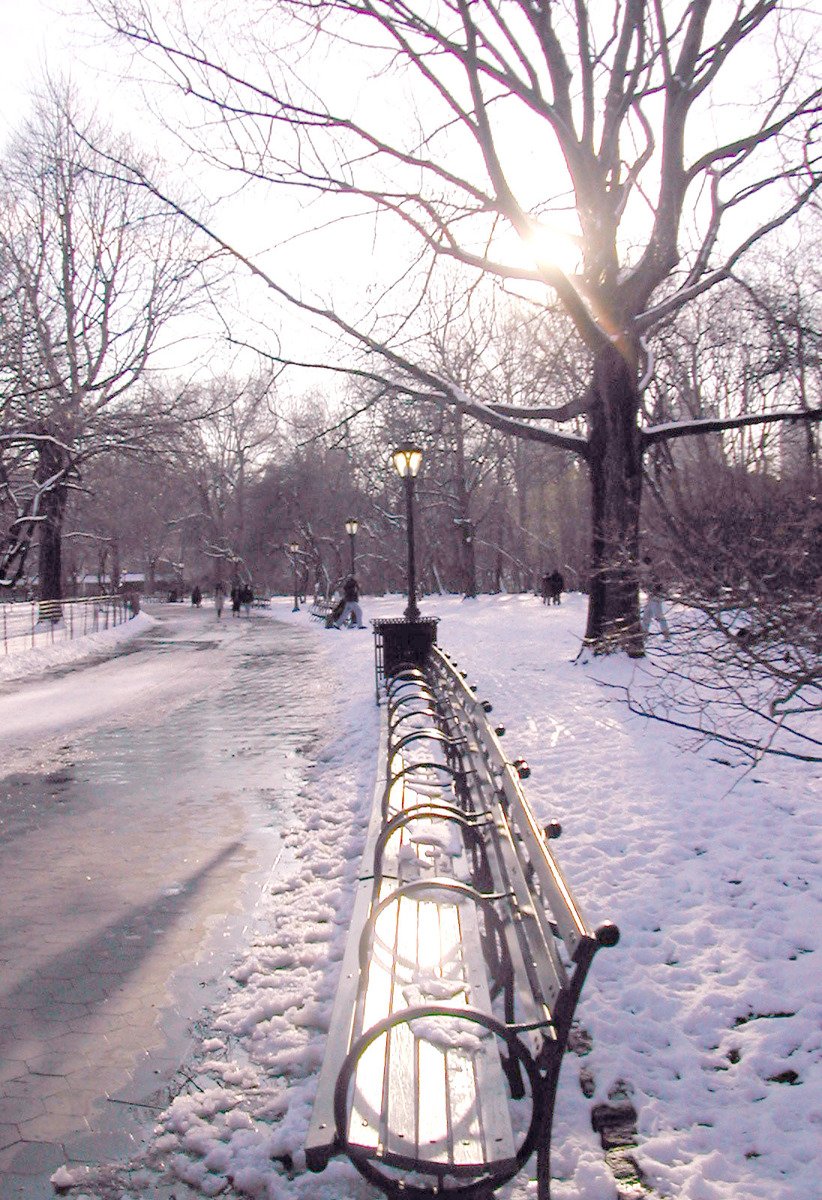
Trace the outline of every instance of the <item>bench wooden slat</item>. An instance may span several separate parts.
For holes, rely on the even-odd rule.
[[[524,934],[530,952],[529,957],[533,970],[523,962],[527,975],[535,972],[539,979],[539,988],[552,1011],[560,993],[568,988],[568,974],[559,956],[554,937],[549,930],[547,937],[543,921],[537,915],[532,897],[526,885],[517,861],[516,849],[512,843],[511,833],[504,821],[500,821],[497,828],[496,852],[499,856],[500,872],[499,886],[508,885],[514,890],[516,916],[526,927]],[[520,955],[520,938],[516,936],[508,941],[512,946],[515,940]]]
[[[444,1165],[450,1163],[448,1109],[446,1087],[446,1054],[438,1047],[417,1038],[417,1051],[419,1067],[419,1134],[418,1157],[421,1162]]]
[[[415,1060],[416,1040],[408,1025],[401,1024],[394,1027],[390,1034],[391,1050],[384,1144],[386,1152],[398,1158],[416,1156],[418,1140],[417,1097],[419,1093],[417,1064]],[[393,998],[392,1012],[409,1007],[405,989],[412,982],[419,952],[419,904],[407,897],[397,901],[398,918],[397,960],[395,966],[395,990]]]
[[[509,816],[500,809],[498,799],[489,790],[481,787],[479,792],[485,805],[496,814],[493,830],[489,830],[486,838],[495,889],[501,892],[514,891],[514,912],[528,927],[526,934],[529,945],[536,953],[535,969],[540,979],[541,989],[551,1009],[559,993],[568,987],[568,974],[560,958],[553,935],[546,928],[544,911],[538,914],[523,872],[522,856],[515,842]],[[519,940],[509,923],[509,948],[516,961],[525,967]],[[473,758],[478,752],[475,747],[468,747],[468,757]],[[538,1020],[542,1013],[533,1015]]]
[[[514,1160],[515,1154],[515,1141],[508,1102],[508,1087],[499,1056],[500,1047],[498,1039],[490,1035],[483,1042],[487,1052],[475,1057],[470,1067],[475,1092],[476,1124],[478,1128],[479,1162],[491,1163],[501,1168]],[[487,975],[475,910],[469,903],[459,906],[460,922],[460,937],[469,987],[468,1000],[471,1007],[487,1013],[492,1011]],[[471,1161],[472,1142],[460,1150],[458,1161]],[[466,1024],[466,1029],[479,1033],[479,1027]]]
[[[446,1085],[446,1056],[441,1048],[419,1038],[417,1049],[419,1076],[419,1156],[427,1162],[446,1164],[451,1161],[449,1141],[448,1100]],[[442,979],[442,966],[446,970],[448,978],[461,981],[463,977],[462,958],[457,941],[459,931],[455,913],[450,912],[451,920],[441,920],[454,905],[420,902],[418,929],[418,975],[424,979]],[[460,996],[447,1001],[456,1005],[460,1003]]]
[[[386,1059],[390,1052],[390,1036],[378,1039],[367,1048],[360,1059],[355,1075],[348,1134],[351,1144],[374,1152],[382,1142],[381,1118],[386,1074]],[[380,914],[375,924],[374,949],[370,959],[364,1003],[356,1034],[371,1027],[394,1010],[395,966],[398,936],[398,906],[391,905]],[[392,888],[385,882],[381,889],[383,895]]]
[[[341,965],[341,970],[313,1111],[305,1144],[306,1160],[311,1170],[322,1170],[334,1149],[335,1133],[333,1114],[333,1098],[336,1081],[351,1042],[352,1030],[357,1014],[360,976],[358,952],[358,937],[349,935]],[[369,880],[358,884],[351,921],[351,930],[361,930],[371,906],[374,884]]]

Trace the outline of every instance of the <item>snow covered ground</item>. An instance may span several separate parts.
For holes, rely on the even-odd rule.
[[[563,1068],[554,1127],[554,1200],[615,1200],[617,1185],[590,1122],[593,1105],[625,1097],[637,1112],[636,1158],[648,1191],[685,1200],[803,1200],[822,1195],[822,850],[816,765],[770,756],[749,770],[727,765],[728,756],[672,727],[632,715],[605,683],[627,685],[637,666],[623,659],[576,659],[584,620],[584,597],[573,595],[549,609],[532,597],[434,598],[421,606],[441,618],[439,641],[465,668],[507,728],[506,749],[532,766],[525,789],[540,817],[560,819],[564,832],[554,851],[591,920],[614,919],[623,933],[619,947],[597,955],[577,1013],[592,1047],[583,1057],[569,1053]],[[367,632],[329,631],[314,625],[339,714],[318,750],[288,838],[289,848],[260,899],[253,940],[236,969],[198,1055],[196,1082],[165,1111],[143,1160],[110,1174],[62,1169],[54,1179],[76,1196],[220,1196],[275,1200],[351,1200],[372,1195],[348,1163],[336,1160],[320,1177],[305,1173],[301,1150],[331,1009],[374,780],[378,717],[373,688],[373,641]],[[536,1192],[526,1173],[500,1193],[507,1200],[525,1200]],[[365,601],[365,618],[400,613],[402,601]],[[305,624],[309,617],[276,600],[266,617]]]
[[[35,634],[39,642],[34,649],[28,648],[20,637],[9,642],[9,653],[0,656],[0,681],[28,678],[48,669],[64,667],[87,660],[91,653],[107,654],[118,643],[131,639],[157,623],[145,611],[110,629],[72,639],[62,637],[62,629],[54,639],[46,632]]]

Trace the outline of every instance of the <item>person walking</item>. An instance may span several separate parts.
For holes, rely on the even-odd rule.
[[[363,629],[362,612],[359,602],[359,589],[356,579],[353,575],[349,575],[344,582],[342,592],[344,602],[342,611],[338,618],[333,622],[333,628],[340,629],[342,625],[350,615],[354,616],[357,628]]]
[[[253,590],[250,584],[248,583],[241,588],[241,602],[246,612],[246,616],[250,618],[250,613],[253,600]]]
[[[546,572],[542,575],[541,582],[540,593],[543,604],[548,605],[551,594],[551,586],[550,582],[551,578],[550,574]]]
[[[215,587],[214,600],[216,615],[218,620],[221,619],[223,609],[225,600],[225,591],[222,582],[218,581]]]
[[[231,594],[232,616],[239,619],[242,601],[241,597],[242,593],[239,583],[235,583],[232,587]]]
[[[644,586],[646,594],[646,601],[641,611],[641,623],[643,634],[647,635],[650,630],[651,621],[655,619],[666,641],[670,638],[670,632],[667,620],[664,613],[661,596],[661,586],[650,557],[644,556],[640,572],[640,581]]]
[[[564,589],[564,579],[561,573],[555,568],[551,574],[547,577],[548,581],[550,598],[553,605],[559,605],[561,602],[561,595]]]

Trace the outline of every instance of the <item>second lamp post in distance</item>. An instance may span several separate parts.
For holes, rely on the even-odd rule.
[[[294,584],[294,603],[292,612],[300,612],[299,599],[299,591],[298,570],[297,555],[300,548],[298,543],[292,542],[289,546],[293,564]]]
[[[354,518],[348,518],[345,523],[345,529],[350,539],[350,575],[355,576],[355,538],[358,528],[358,521]]]

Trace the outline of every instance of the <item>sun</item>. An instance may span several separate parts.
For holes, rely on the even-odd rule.
[[[576,274],[581,266],[581,251],[578,236],[556,225],[535,221],[531,226],[529,233],[522,239],[523,247],[538,267],[557,267],[566,274]]]
[[[566,230],[557,225],[532,219],[527,233],[522,235],[510,227],[494,238],[495,255],[509,266],[527,270],[546,268],[558,268],[568,275],[577,274],[581,268],[582,260],[578,235]]]

